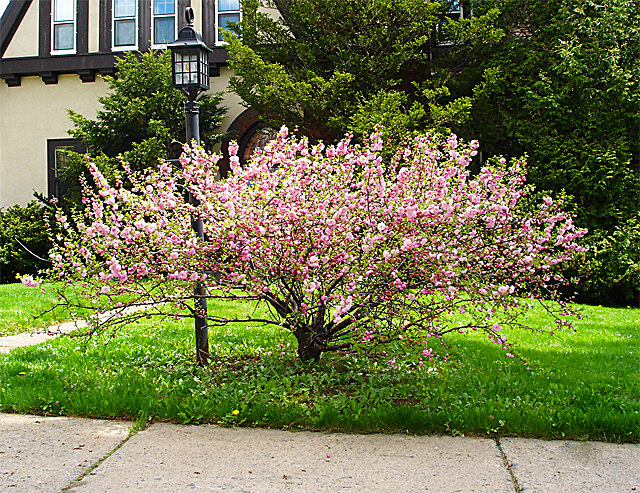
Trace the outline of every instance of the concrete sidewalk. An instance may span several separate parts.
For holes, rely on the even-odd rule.
[[[0,337],[0,353],[7,353],[18,347],[29,346],[39,344],[63,334],[67,334],[77,330],[89,327],[90,323],[84,320],[78,320],[61,323],[44,329],[38,329],[31,332],[26,332],[11,336]],[[144,306],[140,307],[130,307],[112,310],[100,314],[98,318],[102,321],[112,318],[116,318],[123,315],[128,315],[144,309]]]
[[[36,345],[56,337],[62,334],[66,334],[82,328],[88,327],[88,323],[83,321],[77,322],[67,322],[44,329],[36,330],[32,332],[21,333],[13,336],[0,337],[0,353],[7,353],[16,348],[26,346]]]
[[[290,492],[346,491],[361,492],[616,492],[640,492],[640,444],[619,445],[595,442],[547,441],[513,438],[494,439],[437,436],[375,435],[299,432],[244,428],[231,429],[214,426],[184,426],[158,422],[137,433],[130,431],[131,423],[77,418],[26,416],[0,413],[0,492],[181,492],[185,491]],[[7,352],[15,347],[34,344],[79,327],[69,322],[47,332],[0,338],[0,352]]]
[[[130,436],[130,423],[76,418],[25,416],[0,413],[0,492],[116,492],[125,491],[148,492],[216,491],[248,492],[387,491],[396,493],[425,491],[432,492],[640,492],[640,445],[561,441],[546,442],[538,440],[507,438],[496,441],[491,439],[435,436],[375,435],[352,435],[333,433],[294,432],[245,428],[230,429],[213,426],[187,426],[158,423]]]

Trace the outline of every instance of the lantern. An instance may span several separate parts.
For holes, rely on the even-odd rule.
[[[190,7],[185,9],[186,26],[181,29],[175,42],[168,45],[172,55],[172,85],[188,94],[197,94],[202,91],[208,90],[210,86],[209,79],[209,53],[213,51],[203,42],[200,33],[193,28],[193,11]]]

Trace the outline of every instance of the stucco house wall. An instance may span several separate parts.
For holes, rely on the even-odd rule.
[[[115,57],[123,51],[112,47],[113,7],[115,0],[73,0],[75,9],[75,40],[73,53],[55,53],[52,49],[52,27],[51,16],[57,0],[11,0],[0,22],[0,209],[16,203],[23,205],[32,200],[34,191],[47,195],[49,188],[50,147],[53,139],[70,139],[67,131],[73,127],[64,110],[68,108],[92,119],[99,109],[98,97],[107,93],[107,88],[101,74],[114,74]],[[195,16],[195,28],[201,31],[205,42],[214,49],[211,59],[211,92],[226,91],[231,72],[227,65],[227,50],[216,41],[215,27],[217,16],[218,0],[175,0],[175,32],[184,25],[183,13],[186,6],[192,6]],[[149,41],[151,37],[152,0],[136,0],[137,50],[143,51],[152,47]],[[226,131],[245,110],[236,94],[227,91],[222,104],[228,109],[220,131]]]
[[[57,85],[45,85],[39,77],[24,77],[19,88],[0,85],[0,208],[16,203],[23,205],[33,198],[33,191],[47,193],[47,140],[70,138],[66,131],[72,127],[64,109],[70,108],[90,118],[94,117],[98,108],[96,98],[106,92],[106,86],[103,80],[98,78],[94,83],[83,84],[77,75],[60,75]]]

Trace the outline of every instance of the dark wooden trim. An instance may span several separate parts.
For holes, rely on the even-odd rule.
[[[228,60],[229,56],[227,48],[222,47],[210,46],[212,53],[210,53],[209,60],[210,64],[214,64],[220,66],[224,66],[228,65]]]
[[[19,76],[29,76],[36,75],[47,72],[63,74],[76,73],[87,70],[100,70],[113,67],[115,61],[114,54],[109,53],[107,54],[65,55],[43,57],[13,58],[3,59],[0,68],[0,77],[4,78],[7,75],[11,74]]]
[[[14,74],[7,74],[3,76],[3,78],[8,87],[17,87],[21,85],[21,77]]]
[[[111,51],[112,43],[112,21],[111,17],[112,9],[112,0],[100,0],[99,13],[99,50],[102,54]]]
[[[89,21],[89,0],[77,0],[76,27],[76,53],[81,55],[88,53]]]
[[[92,73],[111,75],[115,73],[115,59],[118,53],[107,52],[109,53],[93,53],[82,55],[57,55],[41,57],[4,58],[0,64],[0,77],[10,86],[20,86],[20,77],[31,76],[39,76],[44,73],[52,81],[53,75],[68,74],[79,74],[84,82],[92,81]],[[217,47],[210,55],[210,73],[212,77],[218,76],[220,67],[228,64],[228,51],[224,48]]]
[[[78,70],[78,72],[77,73],[82,82],[95,82],[96,76],[96,71],[94,70]]]
[[[204,43],[212,49],[216,45],[215,28],[215,0],[202,0],[202,27],[201,32]]]
[[[176,16],[178,32],[182,28],[186,26],[186,22],[184,13],[186,8],[191,6],[191,0],[178,0],[176,7]]]
[[[46,71],[47,72],[41,72],[38,74],[46,85],[57,84],[58,80],[58,73]]]
[[[152,19],[151,14],[151,0],[138,0],[138,51],[147,51],[150,47],[151,37],[152,33],[151,26]]]
[[[39,0],[39,56],[44,57],[51,54],[51,0]]]
[[[31,5],[32,0],[10,0],[0,20],[0,57],[3,56],[25,15]]]

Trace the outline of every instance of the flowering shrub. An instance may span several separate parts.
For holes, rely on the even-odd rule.
[[[361,146],[353,145],[348,137],[333,147],[289,138],[284,127],[276,140],[254,155],[246,167],[240,167],[235,143],[230,146],[232,175],[224,181],[216,181],[217,155],[208,155],[198,148],[186,148],[177,170],[166,163],[141,177],[130,176],[131,186],[109,185],[96,168],[91,168],[97,191],[85,186],[85,212],[75,218],[75,228],[61,212],[57,217],[66,231],[53,251],[54,275],[78,284],[94,303],[114,303],[114,297],[127,293],[133,304],[151,304],[156,314],[179,316],[193,309],[193,283],[207,282],[211,296],[254,299],[269,305],[271,317],[245,320],[272,323],[291,331],[298,341],[298,354],[303,360],[316,359],[325,351],[353,349],[369,352],[387,343],[414,349],[418,363],[437,354],[431,346],[452,331],[480,330],[513,357],[503,328],[516,323],[529,298],[554,300],[556,288],[565,281],[554,267],[582,250],[575,241],[584,234],[550,197],[535,205],[530,199],[522,161],[496,160],[472,176],[467,168],[479,144],[461,144],[454,135],[446,139],[425,135],[399,150],[390,166],[383,167],[381,155],[383,144],[378,134]],[[191,219],[199,217],[205,222],[205,241],[198,239],[189,226]],[[568,311],[563,305],[553,304],[561,326]],[[197,208],[184,201],[185,190],[201,203]],[[210,325],[228,323],[214,314],[208,317]]]

